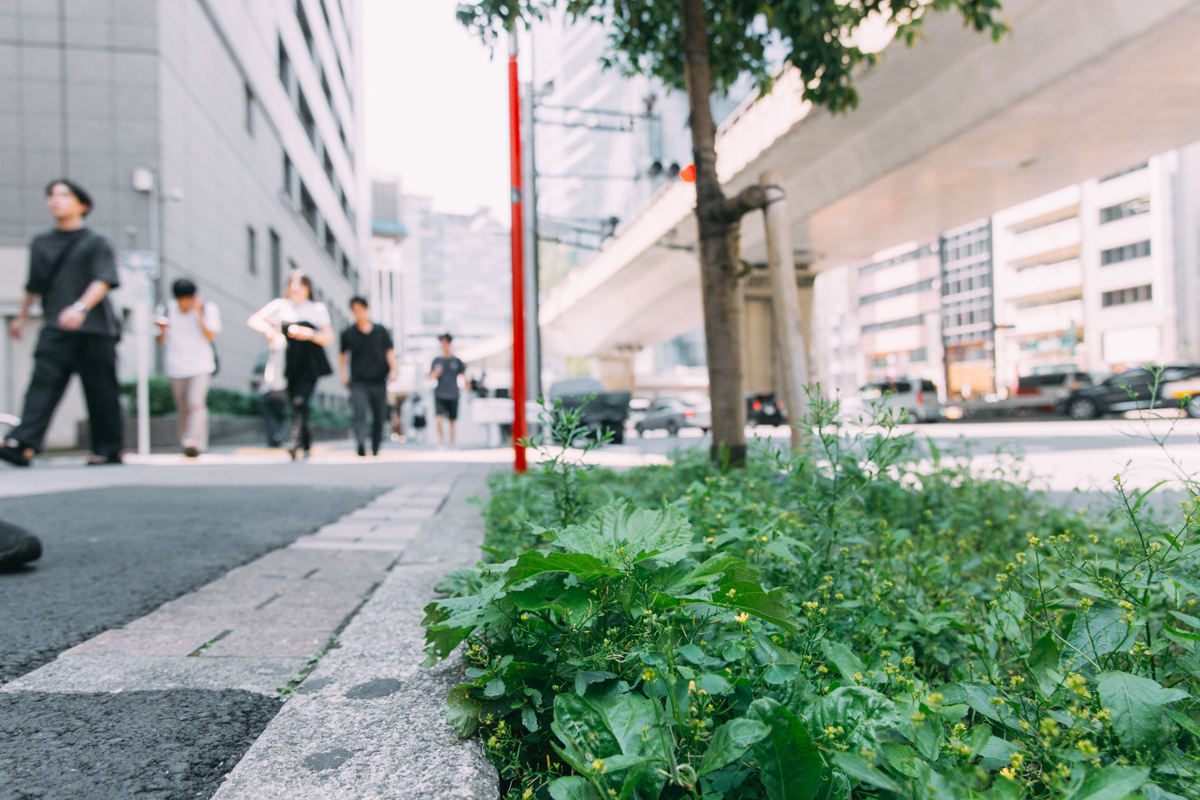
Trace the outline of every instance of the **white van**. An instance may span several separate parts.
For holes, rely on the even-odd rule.
[[[882,398],[886,397],[884,402],[887,408],[901,410],[906,413],[900,415],[903,421],[917,423],[938,421],[941,416],[941,407],[939,402],[936,384],[928,380],[904,378],[892,381],[873,383],[862,388],[858,394],[864,406],[868,406]]]

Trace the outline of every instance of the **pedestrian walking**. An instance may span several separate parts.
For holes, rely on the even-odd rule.
[[[269,344],[279,348],[286,345],[284,374],[287,381],[287,393],[292,415],[286,446],[293,461],[297,459],[301,450],[308,456],[311,450],[311,433],[309,423],[312,396],[319,378],[333,373],[323,348],[334,340],[330,315],[325,305],[312,299],[312,283],[310,277],[295,270],[289,277],[285,297],[272,300],[248,319],[248,325],[265,336]]]
[[[387,383],[395,379],[397,372],[397,362],[390,333],[383,326],[374,324],[369,317],[369,307],[366,298],[355,296],[349,303],[355,321],[340,334],[339,372],[343,385],[349,388],[358,456],[366,456],[367,418],[371,414],[370,440],[373,455],[378,455],[385,423],[390,415],[387,393]],[[347,374],[347,359],[351,365]]]
[[[412,425],[414,432],[414,438],[417,442],[424,443],[425,440],[424,433],[427,423],[424,405],[421,394],[418,392],[413,394],[413,400],[411,405],[412,421]]]
[[[283,348],[272,345],[270,349],[261,355],[254,373],[253,386],[259,395],[259,407],[263,425],[264,437],[269,448],[277,448],[283,444],[286,431],[285,427],[288,398],[286,390],[286,379],[284,375]]]
[[[466,370],[465,364],[453,354],[451,349],[452,337],[448,332],[439,337],[442,348],[442,355],[433,359],[429,377],[437,381],[434,394],[436,421],[439,438],[439,445],[444,442],[443,425],[443,417],[447,418],[449,429],[449,443],[452,447],[455,442],[455,423],[458,411],[460,377]]]
[[[48,206],[57,223],[55,229],[36,236],[31,243],[29,273],[21,310],[9,325],[9,336],[21,340],[35,300],[41,299],[43,322],[34,354],[34,370],[25,397],[21,423],[12,430],[0,446],[0,458],[19,466],[28,466],[32,457],[42,449],[45,432],[73,373],[80,376],[88,408],[92,452],[88,464],[120,464],[123,434],[116,364],[120,326],[106,295],[120,283],[111,244],[104,236],[86,227],[84,219],[93,207],[91,196],[80,186],[66,179],[55,179],[46,188]]]
[[[178,431],[184,454],[194,459],[207,449],[209,432],[208,425],[207,395],[210,382],[217,369],[214,341],[222,329],[219,310],[215,303],[203,300],[198,294],[196,285],[187,278],[174,281],[172,291],[175,301],[160,307],[156,321],[159,327],[158,343],[163,346],[163,363],[165,376],[169,379],[178,416]]]

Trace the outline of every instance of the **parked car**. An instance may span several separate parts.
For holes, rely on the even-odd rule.
[[[773,394],[747,394],[746,398],[747,408],[747,423],[751,426],[768,425],[777,426],[786,424],[786,419],[782,405]]]
[[[1081,387],[1093,384],[1092,376],[1086,372],[1057,372],[1059,373],[1039,374],[1020,377],[1015,394],[1004,404],[1018,413],[1027,413],[1032,410],[1053,411],[1060,401]]]
[[[606,391],[601,381],[588,377],[576,377],[556,381],[550,388],[548,395],[549,401],[561,400],[564,409],[569,410],[581,409],[581,421],[593,436],[608,430],[611,434],[611,442],[619,444],[624,441],[625,423],[629,416],[631,393],[627,391]]]
[[[1121,413],[1132,410],[1178,405],[1180,401],[1175,395],[1182,390],[1177,388],[1182,382],[1200,378],[1200,365],[1181,364],[1163,367],[1156,377],[1156,369],[1151,367],[1137,367],[1112,375],[1097,384],[1082,386],[1061,399],[1056,406],[1056,412],[1078,420],[1095,419],[1107,414]]]
[[[859,395],[864,404],[876,403],[882,398],[886,408],[900,410],[904,419],[910,422],[937,422],[941,415],[941,407],[938,400],[936,384],[929,380],[917,379],[901,379],[893,381],[880,382],[869,384],[861,389]]]
[[[669,397],[656,399],[651,403],[644,416],[633,425],[638,435],[642,436],[648,430],[666,430],[669,436],[676,437],[681,429],[689,427],[700,428],[706,435],[711,427],[711,405],[687,402],[680,398]]]

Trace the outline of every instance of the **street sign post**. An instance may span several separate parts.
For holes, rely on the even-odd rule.
[[[526,341],[524,267],[524,245],[525,231],[523,217],[520,108],[521,104],[518,77],[517,48],[517,34],[515,25],[509,32],[509,86],[511,186],[512,314],[512,398],[514,407],[512,433],[514,452],[514,468],[517,473],[524,473],[527,469],[525,449],[522,442],[528,435],[524,411],[526,400]]]
[[[150,426],[148,382],[151,357],[150,317],[154,296],[152,279],[157,275],[159,266],[158,253],[151,251],[125,251],[120,254],[121,265],[130,275],[130,282],[134,298],[133,323],[135,336],[138,455],[150,455]]]

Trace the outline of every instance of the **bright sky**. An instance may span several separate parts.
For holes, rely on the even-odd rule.
[[[482,205],[489,206],[498,219],[507,221],[509,188],[507,81],[507,55],[503,41],[492,59],[487,48],[456,21],[454,14],[458,0],[364,0],[366,156],[372,169],[399,174],[404,193],[433,197],[436,210],[470,213]]]

